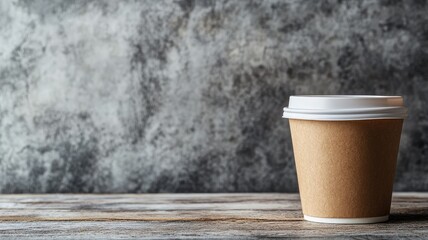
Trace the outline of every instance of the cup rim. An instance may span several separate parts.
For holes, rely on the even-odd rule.
[[[283,109],[283,118],[315,120],[334,120],[332,121],[355,120],[382,119],[403,119],[407,117],[407,109],[404,105],[403,101],[403,97],[399,96],[365,95],[298,95],[289,97],[289,106]]]

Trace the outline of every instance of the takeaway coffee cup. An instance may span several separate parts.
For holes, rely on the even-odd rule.
[[[399,96],[364,96],[342,95],[315,95],[313,96],[291,96],[289,100],[289,106],[284,109],[283,118],[288,118],[290,126],[303,213],[306,220],[315,222],[347,224],[372,223],[387,221],[389,216],[394,176],[402,126],[407,111],[403,104],[403,98]]]

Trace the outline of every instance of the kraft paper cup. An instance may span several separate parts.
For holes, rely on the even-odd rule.
[[[303,213],[305,220],[325,223],[352,224],[373,223],[387,221],[389,216],[394,176],[402,126],[407,111],[403,104],[402,96],[335,96],[290,96],[289,107],[284,109],[284,118],[289,118],[294,153]]]

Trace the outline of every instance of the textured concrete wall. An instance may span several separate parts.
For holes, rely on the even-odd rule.
[[[288,124],[280,116],[290,94],[370,94],[403,95],[410,110],[402,138],[395,190],[428,190],[428,3],[423,1],[136,1],[17,1],[0,1],[0,192],[165,192],[297,191],[297,187]]]

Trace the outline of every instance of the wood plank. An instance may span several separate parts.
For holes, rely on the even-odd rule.
[[[327,225],[303,221],[298,194],[281,194],[277,193],[261,194],[246,194],[77,194],[27,195],[1,195],[0,200],[0,235],[17,239],[76,238],[88,239],[129,238],[167,239],[172,238],[231,238],[288,237],[333,238],[353,237],[358,238],[428,238],[428,193],[398,193],[394,194],[390,221],[386,223],[365,225]]]

